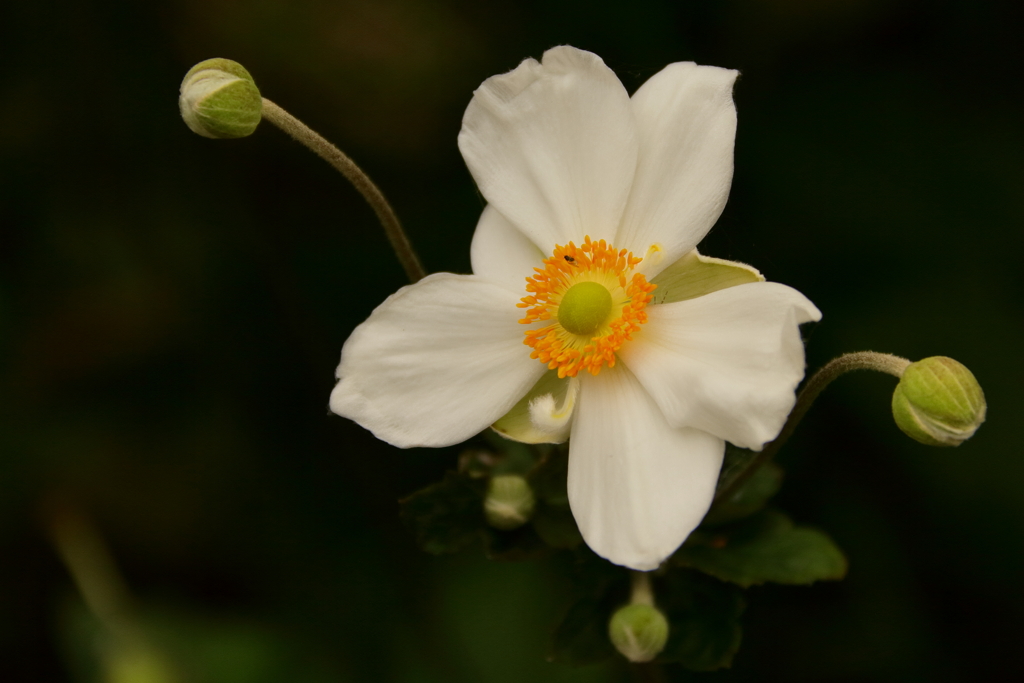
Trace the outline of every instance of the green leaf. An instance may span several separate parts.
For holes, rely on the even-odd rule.
[[[578,665],[600,662],[609,658],[616,653],[608,635],[608,625],[612,609],[607,599],[599,600],[587,597],[572,605],[565,617],[555,630],[549,660]]]
[[[525,525],[513,530],[503,531],[487,526],[482,529],[485,554],[489,559],[507,561],[516,561],[535,558],[547,552],[547,547],[531,525]]]
[[[546,451],[543,456],[533,469],[528,473],[527,477],[538,499],[553,506],[560,506],[568,508],[567,482],[568,464],[568,451],[566,447],[546,447]]]
[[[781,487],[784,474],[781,468],[772,462],[760,467],[728,497],[716,501],[703,521],[701,526],[715,526],[735,521],[751,515],[763,508]]]
[[[608,633],[609,622],[613,611],[628,601],[629,575],[627,571],[594,554],[588,547],[581,545],[573,553],[560,553],[559,558],[570,561],[573,591],[577,597],[554,632],[549,652],[548,660],[574,664],[587,664],[605,660],[616,654]]]
[[[418,544],[426,551],[433,554],[454,553],[472,543],[485,525],[483,510],[483,501],[486,479],[473,479],[455,472],[448,472],[442,481],[427,487],[400,501],[400,517],[414,531]]]
[[[727,442],[725,450],[722,467],[716,489],[716,494],[731,485],[746,469],[760,453],[754,451],[737,447]]]
[[[667,575],[655,579],[655,604],[669,621],[669,635],[665,648],[655,661],[663,663],[674,662],[694,671],[710,671],[729,666],[741,640],[740,617],[745,606],[740,589],[693,571],[676,569]],[[602,661],[615,654],[609,635],[609,622],[614,611],[628,603],[627,573],[600,559],[604,567],[590,566],[592,589],[586,596],[574,603],[555,632],[550,659],[573,664],[587,664]]]
[[[533,520],[533,527],[541,539],[548,545],[554,548],[569,549],[578,547],[583,541],[572,513],[567,506],[558,506],[542,504],[536,509]]]
[[[808,584],[821,580],[835,580],[843,578],[847,570],[847,560],[832,540],[825,533],[806,527],[798,527],[785,515],[775,510],[766,510],[728,527],[696,531],[672,557],[672,564],[693,568],[720,579],[746,587],[767,582],[787,584]]]
[[[569,506],[567,488],[568,455],[565,447],[549,446],[541,459],[528,475],[528,480],[539,502],[534,514],[533,525],[539,536],[551,547],[572,549],[578,547],[583,540]]]
[[[488,449],[470,448],[460,455],[458,472],[449,472],[442,481],[417,492],[400,502],[402,518],[414,532],[420,546],[429,553],[437,554],[457,552],[482,536],[486,555],[491,559],[516,560],[539,556],[547,547],[573,549],[583,542],[569,508],[566,490],[567,464],[567,449],[548,446],[529,446],[509,441],[491,433],[486,439],[498,452]],[[483,512],[483,503],[491,476],[513,472],[525,474],[538,502],[530,524],[512,531],[499,531],[487,525]]]
[[[476,479],[490,477],[495,468],[502,458],[500,454],[484,448],[468,448],[459,453],[457,469],[458,473],[467,477]]]
[[[493,474],[517,474],[526,475],[536,464],[538,460],[538,447],[508,439],[491,430],[486,430],[482,435],[487,444],[496,451],[499,455],[493,467]]]
[[[676,662],[688,669],[696,671],[710,671],[729,667],[743,637],[739,620],[745,605],[740,589],[695,572],[674,570],[655,583],[655,605],[662,610],[669,622],[669,637],[665,648],[655,661],[660,662]]]

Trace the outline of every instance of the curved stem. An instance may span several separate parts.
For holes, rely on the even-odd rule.
[[[427,275],[416,254],[395,213],[379,189],[370,179],[350,158],[321,136],[272,101],[263,98],[263,117],[268,120],[333,166],[358,190],[374,211],[383,228],[396,255],[410,281],[415,282]]]
[[[846,354],[830,361],[811,377],[799,394],[795,406],[777,438],[765,446],[762,451],[755,455],[742,470],[720,488],[715,497],[715,502],[726,498],[734,493],[757,469],[771,461],[777,452],[793,433],[801,420],[821,392],[833,381],[848,372],[859,370],[873,370],[887,373],[899,378],[910,364],[909,360],[894,355],[875,352],[866,351]]]

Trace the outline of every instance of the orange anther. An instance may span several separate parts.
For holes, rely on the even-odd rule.
[[[647,321],[646,306],[654,297],[650,293],[657,286],[647,282],[643,274],[629,272],[643,260],[625,249],[617,250],[603,240],[594,243],[588,235],[578,248],[573,242],[556,246],[551,257],[544,260],[544,268],[534,268],[534,274],[526,279],[526,290],[530,295],[522,298],[517,307],[529,309],[519,323],[553,320],[552,324],[542,328],[524,331],[524,343],[532,348],[531,357],[539,360],[552,369],[557,369],[559,377],[575,377],[583,368],[595,376],[605,366],[614,367],[616,361],[615,352]],[[567,332],[557,321],[558,306],[565,292],[576,283],[585,281],[602,283],[614,297],[613,316],[598,331],[597,336],[583,337]]]

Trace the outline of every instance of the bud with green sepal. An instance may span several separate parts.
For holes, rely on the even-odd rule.
[[[651,661],[665,648],[669,634],[669,624],[663,613],[655,607],[649,573],[634,571],[632,575],[632,588],[631,603],[620,608],[613,614],[609,622],[608,631],[609,637],[616,649],[631,662],[642,663]]]
[[[911,364],[906,368],[893,395],[892,406],[895,421],[902,431],[912,438],[924,444],[936,446],[956,446],[972,436],[986,418],[986,403],[982,389],[969,369],[951,358],[938,356],[924,359]]]
[[[534,494],[529,484],[523,476],[512,474],[494,476],[490,481],[484,503],[484,513],[489,525],[500,530],[513,530],[525,524],[532,516],[536,502]]]
[[[609,636],[618,651],[633,663],[640,663],[652,661],[663,649],[668,639],[669,625],[664,615],[654,605],[632,604],[621,608],[614,613],[609,624]]]
[[[265,118],[332,165],[360,192],[374,210],[410,280],[414,283],[426,275],[393,210],[375,184],[351,159],[321,136],[272,101],[262,97],[248,71],[238,63],[227,59],[210,59],[195,65],[186,75],[180,87],[179,110],[188,127],[196,133],[209,138],[240,138],[252,134],[261,120]]]
[[[186,75],[180,87],[179,107],[184,121],[193,132],[208,138],[225,139],[246,137],[254,132],[262,117],[262,98],[249,72],[237,62],[219,58],[206,60],[195,65]]]

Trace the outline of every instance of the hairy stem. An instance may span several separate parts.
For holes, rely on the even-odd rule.
[[[747,465],[720,488],[715,497],[716,502],[729,497],[759,468],[772,460],[782,445],[786,442],[820,393],[833,381],[848,372],[859,370],[873,370],[887,373],[899,378],[910,364],[909,360],[894,355],[868,351],[845,354],[829,362],[811,377],[799,394],[795,406],[777,438],[765,446]]]
[[[350,158],[321,136],[272,101],[263,98],[263,117],[268,120],[333,166],[358,190],[374,211],[383,228],[392,247],[409,280],[414,283],[427,275],[416,254],[395,213],[380,190],[370,179]]]

